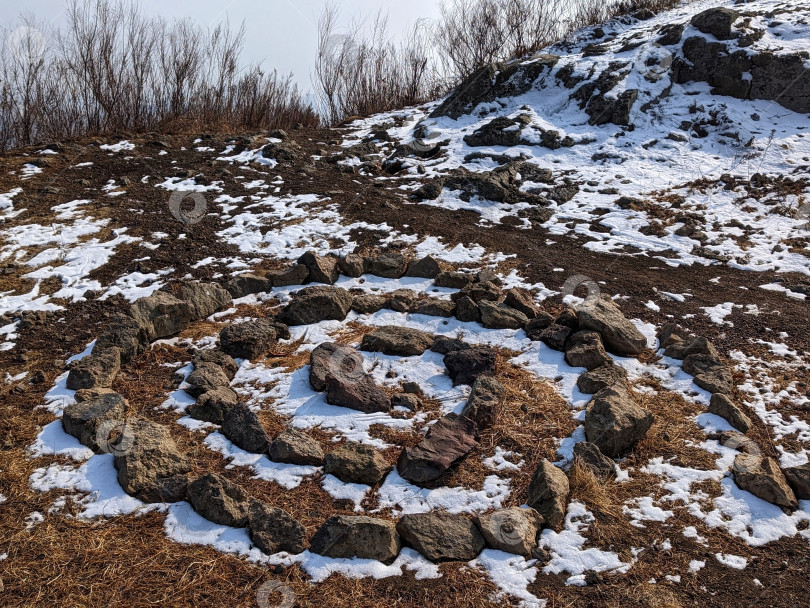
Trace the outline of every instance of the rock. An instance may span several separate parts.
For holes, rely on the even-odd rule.
[[[493,282],[486,281],[469,284],[459,291],[451,295],[451,299],[456,301],[465,296],[478,303],[484,300],[492,302],[497,302],[501,299],[502,293],[501,288]]]
[[[409,265],[405,276],[411,277],[430,278],[435,279],[442,270],[438,260],[432,256],[428,255],[416,261],[412,261]]]
[[[391,295],[388,305],[391,309],[398,312],[407,313],[414,312],[418,305],[418,295],[413,290],[405,289],[396,289]]]
[[[177,448],[167,427],[150,421],[139,419],[131,419],[126,422],[126,427],[118,438],[110,444],[114,457],[114,465],[118,472],[117,477],[122,488],[130,495],[136,495],[142,491],[148,491],[158,480],[189,472],[191,468],[189,460]]]
[[[514,287],[507,291],[504,303],[509,306],[519,311],[529,319],[535,319],[540,312],[539,307],[535,304],[534,299],[528,290],[518,287]]]
[[[130,306],[130,315],[146,333],[150,342],[176,334],[186,328],[192,319],[193,313],[188,303],[162,291],[156,291],[149,296],[139,299]]]
[[[66,388],[73,390],[97,388],[109,388],[120,369],[120,350],[116,347],[111,347],[95,354],[91,354],[76,362],[71,368],[66,381]]]
[[[761,451],[757,443],[745,435],[737,431],[724,431],[719,434],[719,441],[722,446],[727,447],[746,453],[759,455]]]
[[[631,322],[627,320],[613,301],[605,297],[590,302],[586,301],[578,310],[579,324],[581,329],[589,329],[599,332],[607,350],[619,355],[636,355],[642,353],[646,347],[647,341],[644,336]]]
[[[230,279],[225,287],[233,298],[241,298],[251,294],[270,292],[272,289],[272,281],[265,276],[253,273],[244,273],[236,276]]]
[[[343,258],[339,259],[338,266],[341,273],[349,277],[358,278],[365,273],[365,261],[362,255],[356,254],[348,254]]]
[[[308,277],[311,282],[322,283],[330,285],[334,284],[339,278],[340,274],[338,267],[338,259],[331,256],[320,257],[313,251],[308,251],[297,260],[297,263],[303,265],[308,269],[309,273]]]
[[[478,307],[481,313],[481,322],[485,327],[493,329],[521,329],[528,323],[528,319],[523,313],[504,304],[499,304],[486,300],[482,300],[478,303]]]
[[[448,353],[444,356],[443,361],[450,377],[453,381],[454,386],[460,384],[472,384],[479,376],[494,375],[496,362],[496,350],[485,347],[475,347]]]
[[[268,451],[270,441],[257,415],[244,403],[238,403],[225,413],[221,429],[223,435],[239,448],[251,453],[262,454]]]
[[[626,89],[620,93],[615,97],[609,97],[602,94],[594,95],[587,104],[585,111],[590,115],[589,124],[594,125],[603,125],[609,123],[626,126],[630,124],[630,113],[634,104],[638,97],[638,89]]]
[[[537,340],[541,341],[553,350],[564,351],[566,342],[573,331],[570,328],[553,322],[552,324],[536,333]]]
[[[292,428],[288,428],[276,437],[269,446],[268,452],[271,460],[276,462],[300,465],[307,465],[322,466],[324,462],[324,453],[320,445],[317,441],[301,431]]]
[[[593,394],[620,382],[625,382],[627,375],[627,371],[611,362],[610,364],[601,366],[584,373],[580,375],[577,381],[577,386],[581,392],[588,394]]]
[[[227,387],[218,387],[207,391],[198,397],[196,402],[188,408],[189,415],[195,419],[221,425],[227,412],[229,411],[239,403],[239,398],[236,392]]]
[[[407,260],[404,255],[395,253],[384,253],[369,259],[369,272],[374,275],[386,278],[400,279],[405,273],[407,268]]]
[[[579,318],[577,312],[570,308],[566,308],[553,320],[554,324],[570,328],[574,333],[580,329]]]
[[[733,376],[730,370],[720,361],[708,355],[702,354],[694,354],[685,358],[683,364],[683,369],[688,373],[694,377],[694,383],[712,393],[731,393],[733,389]]]
[[[209,363],[201,362],[197,368],[186,377],[186,382],[189,386],[183,390],[196,399],[209,390],[221,388],[228,388],[230,381],[223,368],[213,363]]]
[[[612,365],[614,360],[606,353],[601,340],[600,334],[594,331],[584,330],[571,335],[566,345],[565,358],[567,363],[573,367],[583,367],[590,371],[599,367]]]
[[[431,561],[469,561],[475,558],[485,546],[485,540],[474,523],[463,516],[449,513],[431,512],[427,513],[405,514],[395,527],[405,543],[413,548]]]
[[[675,323],[667,323],[662,326],[657,335],[661,347],[665,348],[677,341],[678,342],[685,341],[687,342],[692,340],[692,335],[683,327]]]
[[[472,282],[472,278],[468,273],[455,271],[443,271],[438,274],[434,280],[434,285],[438,287],[444,287],[456,289],[460,289]]]
[[[753,425],[749,417],[743,412],[741,408],[734,403],[729,396],[721,393],[714,393],[711,398],[708,412],[726,419],[730,424],[744,433],[751,429]]]
[[[185,500],[187,496],[188,478],[186,474],[179,474],[171,476],[160,478],[136,494],[136,498],[146,503],[175,503]]]
[[[488,546],[494,549],[530,558],[533,550],[537,545],[537,536],[546,520],[533,508],[524,509],[519,507],[512,507],[496,510],[491,513],[477,516],[475,520]]]
[[[416,446],[403,448],[397,465],[399,474],[405,479],[416,484],[423,484],[437,479],[453,465],[478,446],[478,432],[474,420],[451,413],[440,419],[430,427],[426,435]]]
[[[309,278],[309,269],[304,264],[296,264],[284,270],[271,270],[266,273],[266,277],[274,287],[279,287],[297,285],[303,285]]]
[[[419,410],[422,404],[420,399],[416,394],[402,393],[393,395],[392,400],[392,405],[395,406],[404,407],[409,410],[414,411]]]
[[[248,525],[249,496],[242,488],[225,478],[214,474],[206,474],[189,483],[187,491],[188,499],[195,511],[205,518],[217,524],[240,528]]]
[[[304,526],[287,512],[255,499],[250,499],[248,506],[248,531],[252,543],[263,552],[269,555],[281,552],[286,552],[290,554],[298,554],[304,551],[305,547],[306,530]]]
[[[735,38],[732,28],[733,23],[739,18],[739,13],[733,9],[722,7],[711,8],[695,15],[691,21],[692,25],[703,33],[712,35],[719,40],[729,40]]]
[[[553,317],[549,314],[543,311],[539,311],[535,318],[531,319],[524,329],[527,336],[530,340],[539,341],[544,330],[553,324]]]
[[[505,386],[490,376],[481,376],[473,382],[471,393],[460,414],[475,421],[479,429],[487,428],[495,422],[501,402],[506,392]]]
[[[325,473],[330,474],[347,483],[355,483],[373,486],[381,481],[392,467],[382,455],[370,446],[353,442],[347,442],[325,457]]]
[[[646,434],[653,422],[653,415],[636,404],[629,389],[619,383],[601,390],[595,394],[587,406],[584,424],[587,440],[597,445],[604,454],[613,458],[618,457],[633,449]]]
[[[281,316],[282,320],[289,325],[304,325],[317,323],[326,320],[344,320],[350,309],[354,298],[347,290],[337,287],[328,287],[314,286],[305,288],[295,293],[292,300],[285,308]]]
[[[312,388],[317,391],[326,391],[326,377],[330,374],[348,381],[359,381],[366,375],[363,366],[363,355],[353,348],[330,342],[324,342],[311,351],[309,380]]]
[[[469,349],[471,346],[459,339],[447,336],[439,335],[436,338],[431,348],[431,351],[444,355],[456,351]]]
[[[370,376],[364,374],[356,378],[352,375],[342,374],[335,375],[330,373],[325,377],[326,399],[329,404],[349,408],[366,413],[379,412],[388,412],[391,406],[390,396],[372,380]]]
[[[383,562],[389,562],[395,559],[401,547],[401,541],[394,522],[365,516],[349,516],[342,515],[331,517],[319,528],[311,539],[310,552],[335,559],[350,558],[372,559]]]
[[[118,393],[108,393],[89,400],[70,404],[64,408],[62,419],[62,426],[67,433],[77,438],[84,445],[95,451],[99,449],[97,438],[98,427],[102,423],[108,421],[122,421],[128,406],[126,400]]]
[[[229,355],[236,358],[254,360],[260,358],[271,350],[277,341],[277,331],[266,319],[258,319],[226,326],[220,333],[219,338],[220,348]]]
[[[475,301],[468,296],[462,296],[455,301],[456,309],[455,314],[458,320],[464,322],[479,322],[481,319],[481,312]]]
[[[80,389],[75,392],[74,398],[76,402],[83,402],[96,399],[106,395],[117,394],[110,388],[95,387],[97,388],[85,389]]]
[[[810,463],[806,463],[802,465],[785,469],[784,474],[787,480],[794,492],[797,498],[801,500],[810,500]]]
[[[388,298],[381,296],[365,294],[363,295],[358,295],[354,297],[351,309],[359,314],[373,314],[388,306]]]
[[[382,326],[369,333],[364,335],[361,344],[361,350],[373,352],[381,352],[387,355],[406,356],[413,356],[420,355],[433,346],[435,338],[432,334],[419,330],[396,326]]]
[[[232,381],[238,371],[239,367],[232,357],[219,349],[200,349],[195,352],[192,361],[195,367],[199,367],[204,363],[209,363],[219,366],[230,382]]]
[[[451,300],[429,297],[419,302],[414,312],[418,314],[448,318],[454,315],[456,308],[456,304]]]
[[[191,316],[192,320],[197,320],[204,319],[221,310],[230,304],[232,300],[230,294],[223,288],[217,284],[194,281],[184,281],[179,285],[177,294],[179,298],[187,303],[191,311]]]
[[[739,487],[770,503],[792,510],[798,508],[798,502],[794,493],[776,462],[771,458],[753,454],[737,454],[732,468],[735,482]]]
[[[610,458],[604,455],[596,444],[588,442],[579,442],[574,447],[574,462],[583,468],[589,470],[599,481],[605,481],[613,478],[617,475],[614,461]]]
[[[568,479],[564,472],[544,458],[539,464],[537,469],[533,476],[528,489],[528,504],[540,513],[551,528],[558,532],[562,529],[564,522],[567,505],[567,499],[570,491]]]
[[[120,313],[114,315],[106,321],[104,331],[98,336],[92,351],[94,355],[113,347],[117,347],[120,352],[121,362],[127,362],[149,348],[149,336],[147,331],[132,317]]]

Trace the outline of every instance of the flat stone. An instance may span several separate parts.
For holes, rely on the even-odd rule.
[[[570,490],[568,479],[564,472],[544,458],[539,464],[537,469],[533,476],[529,486],[527,503],[541,514],[549,526],[557,532],[561,530],[564,523],[568,497]]]
[[[273,289],[272,280],[268,279],[266,276],[254,273],[244,273],[231,278],[227,283],[226,288],[233,298],[241,298],[253,294],[269,292]]]
[[[361,350],[373,352],[381,352],[387,355],[406,356],[413,356],[420,355],[433,346],[435,337],[431,334],[420,330],[396,326],[382,326],[369,333],[364,335],[361,344]]]
[[[428,559],[435,562],[452,561],[469,561],[475,558],[485,546],[485,540],[474,523],[461,515],[435,512],[404,515],[397,524],[396,528],[405,543],[413,548]]]
[[[395,253],[384,253],[377,256],[370,258],[368,266],[370,274],[377,276],[396,279],[400,278],[405,274],[407,267],[407,260],[404,255]]]
[[[376,384],[370,377],[365,374],[356,379],[353,375],[341,374],[336,375],[329,373],[326,377],[326,399],[329,404],[352,409],[366,413],[379,412],[388,412],[392,404],[388,393]]]
[[[347,442],[331,453],[326,455],[324,471],[347,483],[355,483],[373,486],[381,481],[392,467],[384,457],[372,447],[367,445],[353,442]]]
[[[475,422],[465,417],[450,413],[440,419],[431,426],[426,435],[416,446],[403,448],[397,465],[399,474],[405,479],[416,484],[423,484],[437,479],[453,465],[478,446],[478,434]]]
[[[312,388],[317,391],[326,391],[326,376],[331,374],[346,381],[359,381],[366,375],[363,366],[363,355],[353,348],[331,342],[324,342],[311,351],[309,380]]]
[[[494,549],[527,557],[531,556],[534,549],[537,545],[537,536],[545,522],[544,518],[533,508],[524,509],[519,507],[513,507],[495,510],[491,513],[477,516],[475,520],[488,546]]]
[[[454,315],[456,308],[456,304],[451,300],[447,300],[439,298],[428,298],[419,301],[415,313],[429,316],[433,316],[449,318]]]
[[[326,320],[334,320],[343,321],[351,308],[354,297],[346,290],[338,287],[314,286],[302,289],[294,294],[290,303],[286,306],[281,315],[281,320],[289,325],[305,325],[317,323]]]
[[[276,462],[301,465],[323,466],[325,458],[323,450],[318,442],[303,432],[292,428],[288,428],[276,437],[270,445],[268,451],[270,459]]]
[[[401,541],[394,522],[365,516],[351,516],[341,515],[331,517],[320,527],[311,539],[310,551],[316,554],[338,559],[352,558],[371,559],[383,562],[392,562],[400,552]]]
[[[473,277],[468,274],[468,273],[456,271],[443,271],[438,274],[434,280],[434,285],[438,287],[444,287],[458,289],[462,288],[473,281]]]

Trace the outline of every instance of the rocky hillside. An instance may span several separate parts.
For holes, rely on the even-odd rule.
[[[53,144],[6,154],[0,171],[0,361],[3,367],[0,467],[0,587],[5,605],[326,606],[651,606],[803,605],[810,548],[810,340],[806,299],[810,291],[810,56],[810,9],[795,1],[758,0],[713,7],[701,2],[658,15],[644,12],[585,30],[533,57],[480,69],[442,101],[355,121],[341,129],[190,137],[166,134]]]

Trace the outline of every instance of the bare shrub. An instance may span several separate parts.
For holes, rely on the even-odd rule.
[[[21,28],[2,32],[3,53],[0,57],[0,150],[82,135],[174,129],[240,130],[290,127],[298,123],[313,127],[319,124],[317,113],[305,102],[290,76],[280,76],[274,71],[267,73],[256,65],[243,66],[240,60],[244,44],[244,29],[233,30],[225,23],[208,30],[188,21],[171,22],[142,15],[135,0],[69,0],[65,29],[48,32],[28,18],[21,21],[21,27],[40,36],[20,37]],[[42,54],[34,47],[41,39],[52,43]]]

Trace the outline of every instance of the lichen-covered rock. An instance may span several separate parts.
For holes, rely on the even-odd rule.
[[[270,555],[280,552],[295,554],[303,552],[305,547],[306,530],[304,526],[287,512],[281,509],[275,508],[259,500],[251,499],[248,505],[248,529],[251,540],[255,546],[265,553]]]
[[[361,343],[361,350],[373,352],[381,352],[387,355],[408,356],[421,355],[433,345],[435,337],[431,334],[420,330],[396,326],[382,326],[363,336]]]
[[[611,457],[618,457],[630,451],[646,434],[653,422],[653,414],[638,406],[628,388],[621,384],[615,384],[596,393],[587,405],[584,425],[587,440],[597,445],[604,454]]]
[[[564,472],[544,458],[539,464],[533,476],[529,486],[527,504],[535,509],[540,513],[551,528],[559,532],[562,528],[565,518],[568,497],[570,490],[568,479]]]
[[[222,428],[222,434],[238,447],[250,453],[262,454],[268,451],[270,440],[257,415],[245,403],[239,403],[224,413]]]
[[[346,290],[338,287],[314,286],[305,288],[293,294],[292,300],[285,308],[280,316],[281,320],[289,325],[304,325],[317,323],[326,320],[344,320],[352,306],[353,296]]]
[[[433,562],[449,561],[468,561],[474,559],[485,546],[485,540],[474,523],[463,516],[449,513],[431,512],[427,513],[406,514],[399,521],[396,528],[405,543],[410,546]]]
[[[627,373],[625,369],[611,362],[610,364],[599,366],[580,375],[577,381],[577,386],[581,392],[588,394],[594,394],[617,383],[622,383],[626,381]]]
[[[120,369],[121,362],[120,351],[117,347],[111,347],[91,354],[76,362],[70,369],[66,382],[66,387],[71,390],[99,388],[109,388]]]
[[[269,352],[276,343],[278,338],[276,328],[268,321],[264,319],[256,319],[226,326],[219,334],[220,349],[232,357],[252,360],[257,359]]]
[[[355,483],[373,486],[380,482],[392,467],[382,455],[371,446],[354,442],[347,442],[331,453],[326,456],[324,471],[347,483]]]
[[[124,419],[127,406],[127,401],[118,393],[106,393],[89,400],[69,404],[64,410],[62,418],[62,426],[67,433],[77,438],[84,445],[95,451],[99,449],[96,435],[100,424],[107,421],[119,421]]]
[[[162,291],[156,291],[150,295],[139,299],[130,306],[130,316],[147,332],[149,342],[177,334],[187,327],[193,316],[193,312],[188,303]]]
[[[192,320],[204,319],[231,304],[231,295],[219,285],[212,283],[205,283],[197,281],[182,281],[176,290],[179,298],[187,303],[190,309]]]
[[[323,466],[325,457],[323,450],[318,442],[303,432],[292,428],[288,428],[276,437],[270,444],[268,451],[271,460],[277,462],[300,465],[306,465]]]
[[[642,353],[648,344],[644,335],[628,320],[624,316],[614,302],[610,298],[603,297],[598,299],[588,300],[578,309],[578,315],[580,328],[593,330],[600,333],[606,349],[618,355],[636,355]]]
[[[187,490],[188,499],[195,511],[205,518],[217,524],[235,527],[245,527],[248,522],[249,496],[242,488],[225,478],[215,474],[206,474],[189,483]]]
[[[401,549],[401,540],[394,522],[365,516],[330,516],[311,539],[310,552],[332,558],[352,558],[371,559],[383,562],[390,562],[395,559]]]

